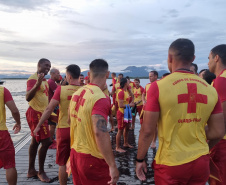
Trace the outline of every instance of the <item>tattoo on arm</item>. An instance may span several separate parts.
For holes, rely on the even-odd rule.
[[[96,128],[100,131],[104,132],[108,132],[107,127],[107,122],[104,117],[99,115],[95,115],[95,116],[97,120],[96,124]]]

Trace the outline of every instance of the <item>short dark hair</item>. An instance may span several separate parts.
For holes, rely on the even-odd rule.
[[[188,62],[192,62],[194,58],[195,48],[195,47],[192,41],[188,39],[180,38],[176,40],[170,45],[169,50],[174,50],[175,54],[174,56],[179,60],[187,63]]]
[[[120,88],[123,88],[127,82],[127,78],[122,78],[120,81]]]
[[[209,84],[213,83],[212,82],[216,77],[217,76],[213,73],[212,73],[208,70],[206,70],[203,75],[203,79]]]
[[[84,78],[84,76],[81,72],[79,76],[83,76]]]
[[[208,69],[203,69],[201,70],[200,70],[199,74],[203,73],[202,72],[207,70]]]
[[[135,77],[134,81],[138,81],[140,84],[140,79],[136,78]]]
[[[217,55],[218,55],[221,60],[224,66],[225,64],[226,66],[226,44],[223,44],[216,46],[211,50],[213,58],[214,57]]]
[[[129,80],[130,80],[130,77],[128,76],[125,77]]]
[[[116,76],[116,73],[114,72],[110,73],[114,76]]]
[[[198,72],[198,68],[197,64],[193,63],[191,63],[191,67],[192,65],[195,69],[196,74]]]
[[[73,79],[78,79],[80,75],[80,71],[81,73],[80,68],[78,65],[72,64],[66,67],[66,72],[67,72],[71,75]]]
[[[172,73],[165,73],[161,76],[164,77],[165,77],[171,74]]]
[[[123,74],[121,73],[119,73],[118,76],[122,76],[123,78]]]
[[[38,62],[38,66],[43,63],[47,61],[47,62],[51,62],[49,60],[45,58],[41,58]]]
[[[150,73],[154,73],[154,75],[158,77],[158,72],[154,70],[152,71],[150,71]]]
[[[96,59],[92,61],[89,66],[90,70],[90,72],[94,78],[97,77],[104,77],[108,71],[108,63],[103,59]]]

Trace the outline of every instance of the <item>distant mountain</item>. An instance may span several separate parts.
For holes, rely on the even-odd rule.
[[[119,73],[121,73],[125,76],[128,76],[133,78],[136,77],[142,78],[143,76],[144,78],[149,76],[149,72],[153,70],[159,71],[158,72],[160,77],[165,73],[170,72],[164,69],[157,70],[153,67],[143,66],[139,67],[133,66],[129,66],[123,70],[119,72],[116,72],[118,76]],[[15,74],[10,74],[4,75],[6,74],[2,75],[0,73],[0,79],[7,78],[30,78],[28,77],[32,74],[25,74],[19,73],[17,74],[13,73]],[[85,76],[89,75],[88,74],[88,70],[81,73]],[[47,79],[51,76],[47,75],[46,77]],[[64,77],[66,75],[64,74],[60,74]]]
[[[156,68],[144,66],[139,67],[133,66],[129,66],[123,70],[119,72],[116,72],[118,76],[119,73],[121,73],[125,76],[133,77],[137,77],[141,78],[144,77],[144,78],[149,76],[149,72],[153,70],[156,70],[158,73],[160,78],[164,73],[168,73],[169,71],[163,69],[159,70],[154,69]],[[87,76],[88,72],[88,69],[87,71],[83,71],[82,74],[85,76]]]

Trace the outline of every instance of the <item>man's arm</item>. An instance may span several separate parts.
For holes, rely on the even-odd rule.
[[[159,112],[144,111],[144,117],[140,133],[138,143],[137,159],[139,160],[143,160],[147,153],[149,147],[153,139],[157,125],[159,117]],[[146,179],[144,172],[144,171],[147,172],[146,164],[145,161],[143,162],[137,162],[136,165],[136,173],[138,178],[143,181],[144,180]]]
[[[20,114],[18,108],[16,106],[14,101],[12,100],[7,102],[6,101],[6,105],[10,110],[14,119],[16,122],[16,123],[13,128],[15,134],[19,132],[21,129]]]
[[[51,99],[50,103],[49,104],[42,115],[40,119],[38,124],[33,132],[34,135],[36,135],[38,131],[39,131],[42,124],[49,118],[51,114],[54,110],[54,109],[59,103],[60,102],[54,99]]]
[[[43,80],[45,75],[42,73],[40,74],[38,74],[38,79],[36,83],[35,84],[32,89],[26,92],[26,101],[28,101],[28,102],[32,100],[36,93],[36,92],[40,86]]]
[[[225,100],[222,104],[223,113],[224,119],[225,129],[225,133],[226,131],[226,102]]]
[[[145,95],[147,94],[143,93],[142,96],[142,100],[144,106],[146,104]]]
[[[92,115],[93,129],[95,136],[96,141],[98,148],[103,156],[106,162],[109,166],[110,171],[111,181],[107,183],[111,184],[115,184],[118,180],[119,176],[119,173],[117,167],[115,163],[114,155],[113,155],[111,143],[109,134],[107,128],[107,122],[103,116],[97,114],[93,114],[95,115]]]
[[[134,95],[131,90],[132,89],[128,89],[129,93],[129,94],[132,98],[132,102],[134,102]]]
[[[217,114],[212,114],[207,122],[208,126],[206,129],[206,136],[209,141],[209,147],[210,149],[215,145],[224,137],[225,131],[225,127],[224,122],[223,113],[219,113]]]

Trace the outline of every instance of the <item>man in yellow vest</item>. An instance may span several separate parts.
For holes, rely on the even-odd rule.
[[[155,174],[154,175],[156,185],[176,185],[187,184],[205,185],[209,177],[209,149],[213,147],[225,134],[225,128],[221,105],[216,90],[205,81],[190,71],[190,65],[195,58],[194,52],[195,52],[194,44],[189,39],[177,39],[170,45],[168,53],[168,68],[173,73],[167,76],[167,77],[153,83],[150,88],[147,95],[147,103],[145,107],[144,118],[140,134],[138,145],[138,151],[136,159],[136,174],[141,181],[146,179],[144,172],[148,172],[144,159],[154,135],[156,127],[158,123],[158,129],[159,147],[153,165]],[[208,125],[205,130],[206,123]],[[206,140],[210,142],[207,144]]]
[[[113,105],[115,105],[115,109],[117,113],[118,107],[118,103],[117,96],[118,92],[120,89],[120,81],[123,77],[123,75],[121,72],[119,75],[118,73],[118,77],[117,80],[115,84],[113,84],[113,86],[111,94],[113,98]]]
[[[226,44],[222,44],[217,46],[212,49],[209,55],[209,62],[208,64],[210,72],[214,73],[216,75],[216,79],[214,80],[213,81],[212,85],[214,86],[217,91],[220,99],[223,110],[224,118],[226,124]],[[224,137],[211,151],[211,155],[213,160],[219,169],[220,174],[222,183],[213,178],[210,178],[210,185],[225,185],[226,183],[226,136],[224,136]]]
[[[55,68],[51,68],[50,73],[50,79],[47,81],[49,86],[49,102],[50,102],[53,96],[55,91],[57,88],[57,83],[55,82],[59,81],[60,77],[60,72],[59,70]],[[52,149],[56,149],[56,140],[54,139],[56,127],[56,123],[52,121],[50,120],[52,119],[48,120],[49,127],[50,133],[50,138],[52,142],[52,143],[49,148]],[[57,113],[57,112],[59,108],[60,107],[56,107],[54,111],[54,113],[58,114]],[[57,115],[56,118],[57,120]]]
[[[48,104],[48,96],[49,86],[44,76],[47,75],[51,67],[51,62],[47,59],[43,58],[39,60],[37,68],[37,72],[30,76],[27,82],[27,86],[26,99],[29,103],[29,107],[26,113],[27,121],[31,131],[32,140],[29,149],[29,167],[27,176],[28,178],[38,176],[41,181],[45,182],[49,182],[51,180],[47,176],[44,170],[44,164],[46,156],[47,150],[51,143],[49,129],[48,124],[48,120],[43,124],[38,134],[39,135],[34,136],[33,132],[37,125],[40,119],[42,114],[46,108]],[[38,147],[41,141],[42,144],[38,152],[39,162],[39,170],[38,173],[35,169],[35,160],[37,152]]]
[[[152,83],[155,83],[153,82],[157,81],[158,77],[158,72],[154,70],[155,71],[150,71],[149,76],[150,83],[148,83],[145,87],[144,91],[142,95],[143,109],[144,109],[145,106],[147,101],[147,93]],[[154,149],[156,149],[157,132],[157,127],[155,130],[155,134],[153,138],[153,140],[151,144],[151,148]],[[140,119],[143,119],[143,111],[141,113]]]
[[[143,106],[144,104],[145,106],[147,99],[147,92],[149,89],[151,85],[151,83],[155,82],[158,78],[158,72],[156,71],[150,71],[149,73],[149,77],[150,83],[146,84],[144,91],[142,95]]]
[[[117,83],[116,73],[114,72],[111,73],[112,80],[112,84],[109,86],[112,86],[112,92],[113,90],[114,85]],[[116,94],[113,94],[112,97],[113,101],[113,105],[115,105]]]
[[[90,84],[82,87],[73,94],[70,104],[71,144],[71,148],[70,161],[74,185],[79,185],[81,184],[88,185],[99,184],[97,185],[116,184],[119,177],[119,173],[115,161],[113,153],[109,134],[107,128],[107,118],[110,112],[111,106],[109,97],[104,94],[103,91],[109,74],[108,67],[108,63],[102,59],[96,59],[89,64],[90,71],[88,74],[90,78]]]
[[[79,78],[80,73],[80,69],[79,66],[72,64],[73,65],[69,65],[66,69],[66,78],[69,85],[65,86],[58,86],[55,92],[53,97],[50,102],[43,114],[35,130],[34,131],[34,135],[36,135],[40,129],[41,125],[49,118],[55,107],[59,105],[59,120],[58,120],[56,136],[57,145],[56,164],[60,165],[59,166],[59,177],[60,185],[66,185],[67,183],[67,178],[68,176],[66,172],[66,162],[67,162],[70,155],[70,126],[68,123],[68,109],[71,98],[73,93],[77,91],[80,87]]]
[[[20,115],[18,110],[8,89],[5,88],[0,86],[0,168],[4,167],[5,170],[6,168],[6,179],[9,185],[16,185],[17,183],[17,172],[15,166],[15,149],[6,125],[6,114],[5,105],[9,108],[16,123],[13,128],[14,132],[14,134],[17,134],[20,130],[21,128]]]

